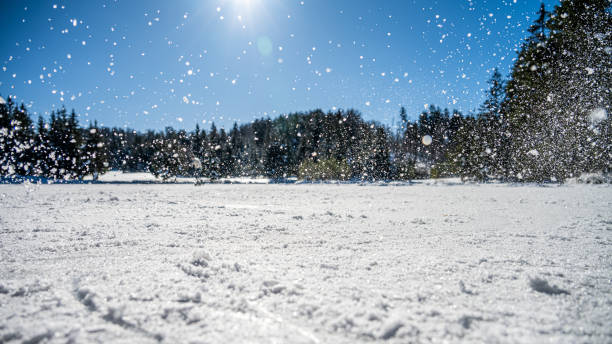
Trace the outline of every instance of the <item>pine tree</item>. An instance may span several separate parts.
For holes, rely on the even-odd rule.
[[[180,176],[184,176],[188,174],[193,165],[194,157],[189,146],[190,142],[185,131],[176,132],[173,128],[167,127],[164,133],[159,135],[153,142],[155,152],[149,165],[149,170],[154,176],[162,178],[165,181]]]
[[[279,179],[287,176],[287,158],[286,151],[285,147],[281,144],[277,142],[274,142],[267,147],[265,162],[265,168],[266,174],[270,177],[275,179]]]
[[[52,165],[49,155],[51,151],[49,148],[48,133],[48,127],[44,120],[42,116],[39,116],[37,124],[37,128],[35,138],[34,148],[35,160],[35,164],[34,175],[45,177],[49,177],[50,169]]]
[[[221,163],[218,152],[222,148],[218,132],[216,126],[213,121],[208,137],[208,146],[205,155],[205,160],[204,164],[207,175],[211,180],[215,180],[221,177]]]
[[[545,3],[542,3],[538,12],[538,17],[530,27],[528,30],[531,34],[531,36],[529,39],[534,41],[537,43],[546,41],[546,24],[550,14],[546,9]]]
[[[197,183],[199,183],[201,178],[204,176],[205,172],[203,163],[206,152],[206,148],[207,144],[206,135],[205,131],[200,129],[199,125],[196,125],[194,132],[190,135],[191,149],[193,156],[192,169],[190,174],[196,178]]]
[[[15,108],[11,122],[12,130],[14,162],[17,168],[17,174],[24,176],[29,176],[34,169],[35,159],[33,147],[34,147],[34,129],[32,120],[30,118],[24,105],[22,104],[19,108]]]
[[[11,128],[12,116],[14,104],[10,96],[5,103],[0,104],[0,175],[4,176],[7,175],[14,175],[15,171],[15,167],[12,161],[13,140],[11,134],[12,130]]]
[[[610,110],[612,89],[611,76],[612,66],[611,45],[612,19],[609,0],[566,0],[556,7],[550,17],[541,9],[539,18],[530,30],[532,34],[520,52],[507,87],[507,99],[504,105],[512,138],[511,172],[520,179],[537,181],[554,180],[560,181],[589,169],[592,153],[588,140],[592,141],[593,132],[589,130],[589,113],[597,109]]]
[[[481,180],[503,176],[505,167],[504,164],[506,152],[505,147],[505,136],[503,135],[504,119],[502,113],[502,105],[504,97],[504,83],[500,74],[496,67],[488,82],[489,86],[486,100],[480,108],[475,130],[478,132],[478,140],[473,142],[472,145],[476,150],[478,164],[482,166],[481,171],[477,174],[477,178]]]
[[[455,143],[452,149],[449,153],[449,159],[454,167],[454,171],[464,180],[473,179],[481,181],[488,179],[488,173],[486,169],[486,164],[484,159],[486,152],[482,142],[480,126],[476,118],[469,116],[464,119],[461,127],[458,131],[456,135]]]
[[[71,112],[67,122],[67,138],[65,142],[65,152],[70,162],[68,168],[72,178],[76,178],[81,179],[85,174],[85,168],[83,160],[83,135],[78,123],[77,115],[74,109]]]
[[[244,148],[243,139],[240,131],[238,128],[237,123],[234,123],[232,130],[230,132],[230,145],[229,145],[231,157],[232,165],[230,169],[231,176],[237,176],[242,174],[242,167],[243,161],[247,161],[244,157]]]
[[[0,164],[3,175],[16,176],[28,176],[33,172],[35,163],[34,148],[34,128],[31,120],[24,105],[15,106],[10,97],[6,104],[1,104],[0,113],[0,143],[2,155],[0,158]]]
[[[98,180],[99,175],[103,174],[108,171],[109,166],[107,149],[106,149],[103,137],[96,121],[92,125],[91,122],[89,128],[85,133],[85,140],[84,157],[83,157],[85,168],[85,174],[91,174],[93,177],[93,181]]]
[[[556,138],[553,148],[556,160],[556,166],[560,171],[558,178],[573,176],[585,171],[590,171],[596,163],[597,147],[592,144],[600,139],[591,113],[602,110],[609,114],[612,109],[612,48],[612,12],[610,0],[573,0],[563,2],[556,8],[547,25],[550,31],[549,46],[555,57],[555,67],[552,74],[553,82],[560,87],[549,95],[553,103],[554,127],[559,128],[552,133]],[[612,164],[612,158],[607,156],[608,165]]]

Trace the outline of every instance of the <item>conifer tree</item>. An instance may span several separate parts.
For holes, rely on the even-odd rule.
[[[560,181],[589,169],[592,153],[589,141],[593,140],[593,132],[589,130],[589,114],[598,109],[609,110],[612,102],[611,93],[612,56],[610,51],[612,24],[609,0],[567,0],[558,5],[550,16],[543,10],[530,30],[532,35],[522,49],[512,72],[512,77],[507,87],[508,96],[504,108],[508,118],[512,140],[511,173],[520,179],[537,181],[554,180]]]
[[[50,153],[48,137],[48,128],[42,116],[39,116],[37,123],[37,127],[34,142],[34,156],[35,164],[33,174],[34,176],[49,177],[49,170],[52,165],[49,155]]]
[[[15,172],[15,166],[13,165],[12,158],[13,141],[11,135],[12,130],[11,129],[12,115],[14,104],[10,96],[5,103],[0,104],[0,175],[13,175]]]
[[[96,120],[92,125],[91,122],[89,128],[85,133],[85,140],[84,157],[82,158],[84,161],[85,174],[91,174],[94,180],[98,180],[99,175],[103,174],[107,171],[109,167],[107,150],[104,142],[104,138],[101,133]]]

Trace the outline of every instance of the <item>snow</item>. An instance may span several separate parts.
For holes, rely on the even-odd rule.
[[[597,343],[612,342],[612,296],[609,285],[612,274],[612,195],[609,185],[576,184],[561,186],[486,184],[463,184],[455,180],[394,185],[384,184],[241,184],[110,184],[0,185],[0,338],[3,342],[272,343],[458,342]]]
[[[610,174],[600,173],[582,173],[580,176],[567,180],[567,184],[585,183],[583,184],[612,184],[612,177]]]
[[[104,182],[123,182],[127,183],[146,182],[160,182],[163,180],[157,178],[150,173],[145,172],[131,173],[124,173],[120,171],[111,171],[104,174],[99,177],[99,181]],[[84,179],[90,179],[89,177]]]
[[[432,137],[429,135],[424,135],[422,138],[422,144],[426,146],[429,146],[432,142]]]
[[[606,109],[602,108],[598,108],[590,112],[590,116],[591,122],[596,124],[601,122],[607,118],[607,114]]]
[[[97,182],[104,183],[111,183],[122,184],[131,183],[140,184],[163,183],[188,184],[193,184],[197,182],[196,178],[188,177],[178,177],[170,179],[166,182],[161,178],[156,178],[153,174],[146,172],[125,173],[121,171],[110,171],[100,176]],[[262,177],[257,178],[251,177],[229,177],[227,178],[221,178],[216,180],[217,183],[236,184],[267,184],[271,183],[271,179]],[[200,160],[196,158],[192,163],[196,167],[198,163],[202,164]],[[200,182],[209,183],[210,179],[201,177]],[[87,182],[92,181],[92,176],[88,176],[83,179]],[[294,183],[295,179],[290,178],[285,182],[290,183]]]

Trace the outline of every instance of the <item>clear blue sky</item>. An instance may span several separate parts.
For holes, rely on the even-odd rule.
[[[536,0],[390,0],[386,1],[364,0],[105,0],[46,1],[36,0],[1,0],[0,7],[3,18],[0,22],[0,93],[3,97],[12,96],[25,103],[33,114],[48,115],[49,111],[64,104],[68,109],[75,108],[83,125],[94,119],[107,126],[126,126],[138,129],[161,129],[166,126],[191,129],[198,123],[207,129],[212,121],[227,128],[235,121],[246,123],[256,118],[312,109],[356,108],[367,119],[392,125],[402,104],[413,119],[429,104],[458,109],[466,114],[478,108],[492,68],[498,67],[504,75],[508,74],[519,47],[541,3]],[[550,11],[558,1],[544,1]]]

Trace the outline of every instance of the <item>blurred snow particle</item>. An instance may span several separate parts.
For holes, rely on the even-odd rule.
[[[6,104],[6,103],[5,99],[0,96],[0,104]]]
[[[535,157],[538,157],[539,156],[539,152],[535,149],[531,149],[533,150],[530,150],[527,154],[531,155]]]
[[[430,135],[426,135],[422,137],[422,144],[426,146],[429,146],[432,142],[432,137]]]
[[[589,116],[592,123],[596,124],[606,119],[607,118],[607,114],[606,109],[602,108],[599,108],[592,110]]]

